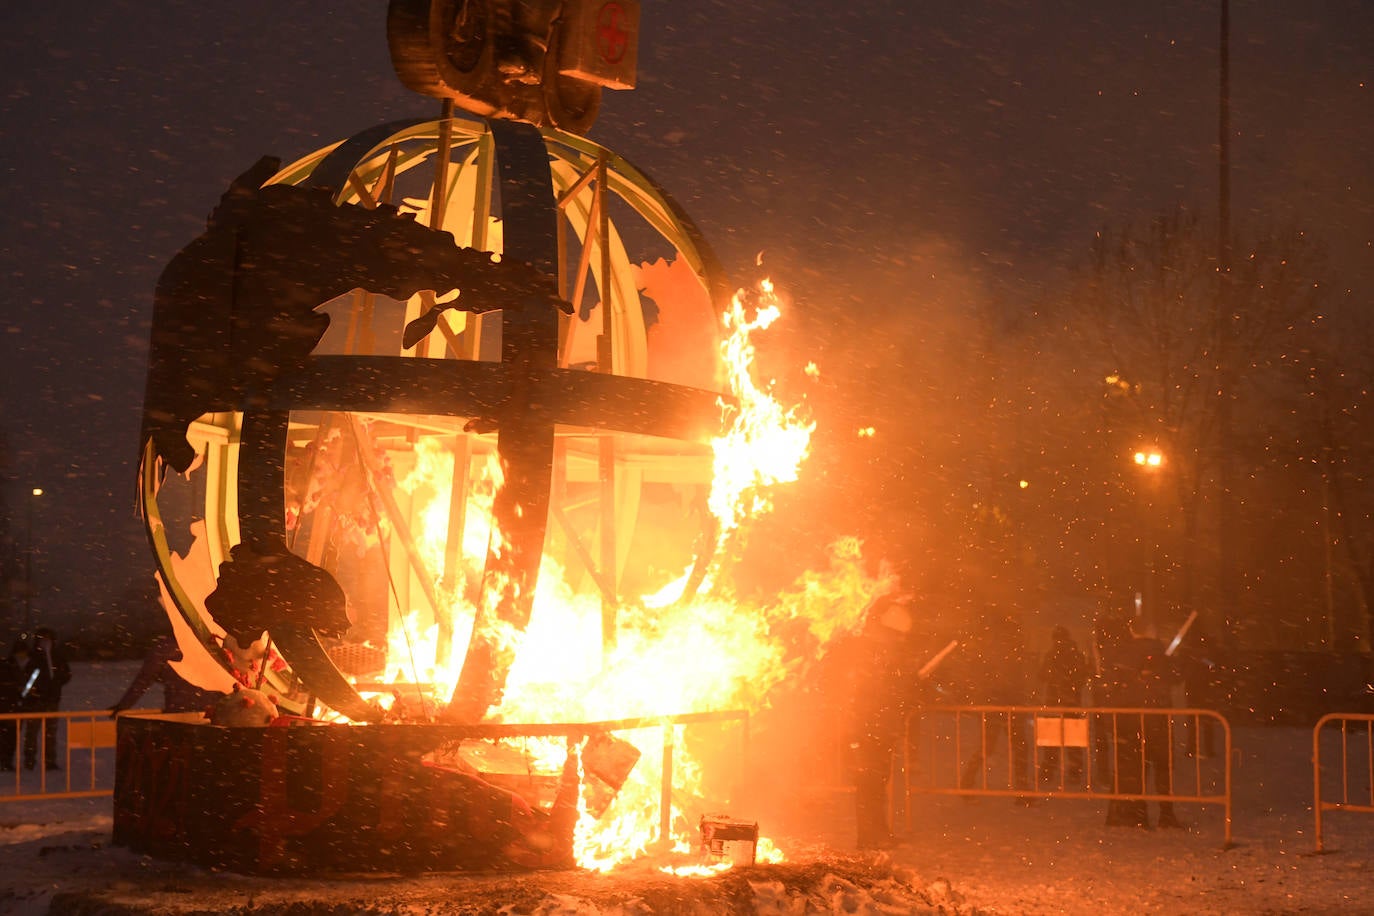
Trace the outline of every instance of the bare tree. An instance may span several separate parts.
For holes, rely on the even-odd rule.
[[[1221,289],[1215,261],[1214,230],[1183,209],[1098,234],[1079,284],[1054,311],[1051,324],[1059,333],[1061,395],[1095,405],[1099,416],[1089,417],[1081,406],[1064,411],[1078,422],[1084,443],[1091,435],[1106,443],[1093,487],[1131,486],[1129,456],[1140,446],[1156,446],[1164,457],[1156,492],[1148,497],[1157,528],[1152,534],[1158,555],[1150,561],[1181,612],[1191,608],[1219,613],[1223,630],[1235,623],[1241,609],[1216,607],[1217,597],[1203,573],[1215,571],[1213,552],[1219,538],[1238,535],[1218,530],[1216,515],[1207,511],[1216,501],[1216,470],[1222,454],[1248,465],[1265,460],[1266,443],[1249,431],[1265,428],[1265,418],[1281,408],[1277,389],[1294,381],[1283,369],[1285,353],[1314,310],[1321,290],[1311,282],[1319,262],[1302,233],[1273,231],[1242,247],[1226,286],[1225,310],[1217,308]],[[1218,434],[1218,411],[1224,406],[1233,413],[1229,427],[1244,431],[1223,441]],[[1144,494],[1145,480],[1137,478],[1134,487]]]

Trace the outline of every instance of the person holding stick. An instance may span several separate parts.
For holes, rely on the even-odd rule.
[[[908,594],[880,595],[869,608],[856,647],[851,746],[854,750],[855,806],[857,829],[857,844],[860,849],[886,849],[896,844],[889,819],[889,793],[894,755],[901,743],[908,689],[902,669],[907,641],[913,623]]]
[[[71,680],[71,669],[62,647],[57,642],[54,631],[47,627],[40,627],[35,632],[31,645],[20,694],[20,710],[27,713],[43,713],[57,711],[60,707],[62,688]],[[44,768],[50,770],[60,769],[57,759],[57,719],[43,717],[25,721],[23,732],[24,769],[34,769],[37,758],[39,731],[43,733],[43,756]]]

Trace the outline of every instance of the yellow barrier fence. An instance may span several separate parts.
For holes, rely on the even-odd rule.
[[[1313,728],[1313,757],[1315,838],[1317,852],[1325,852],[1323,828],[1323,811],[1340,811],[1374,813],[1374,714],[1331,713],[1321,717]],[[1333,755],[1338,761],[1331,763]]]
[[[1150,801],[1222,805],[1224,809],[1224,845],[1232,843],[1232,736],[1228,721],[1216,711],[1186,708],[985,706],[932,706],[915,709],[907,718],[902,764],[909,830],[913,797],[919,794]]]
[[[0,803],[6,802],[108,796],[113,793],[115,764],[115,722],[107,710],[0,714]]]

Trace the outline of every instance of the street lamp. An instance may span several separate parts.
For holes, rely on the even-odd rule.
[[[32,536],[34,505],[38,498],[42,496],[44,492],[41,487],[33,487],[27,501],[24,580],[25,585],[24,632],[31,633],[33,621],[32,614],[32,567],[33,545]]]
[[[1157,470],[1163,465],[1163,454],[1156,449],[1135,451],[1133,459],[1136,464],[1150,470]]]
[[[1153,636],[1157,631],[1158,618],[1157,595],[1157,564],[1159,545],[1158,524],[1154,516],[1153,498],[1147,498],[1145,528],[1149,540],[1146,567],[1143,619],[1147,632]],[[1164,466],[1165,461],[1163,453],[1156,447],[1146,447],[1136,451],[1133,456],[1134,464],[1153,481]]]

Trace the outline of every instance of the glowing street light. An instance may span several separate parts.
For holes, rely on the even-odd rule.
[[[1145,573],[1144,618],[1148,632],[1153,635],[1156,629],[1158,615],[1157,600],[1157,566],[1159,546],[1158,522],[1154,516],[1153,505],[1147,505],[1145,526],[1148,532],[1149,550]],[[1152,478],[1164,465],[1164,454],[1156,447],[1145,447],[1132,454],[1133,462]],[[1141,611],[1141,596],[1137,596],[1137,614]]]
[[[1164,457],[1162,453],[1156,449],[1152,449],[1136,451],[1133,457],[1134,462],[1138,465],[1151,470],[1160,468],[1164,462]]]

